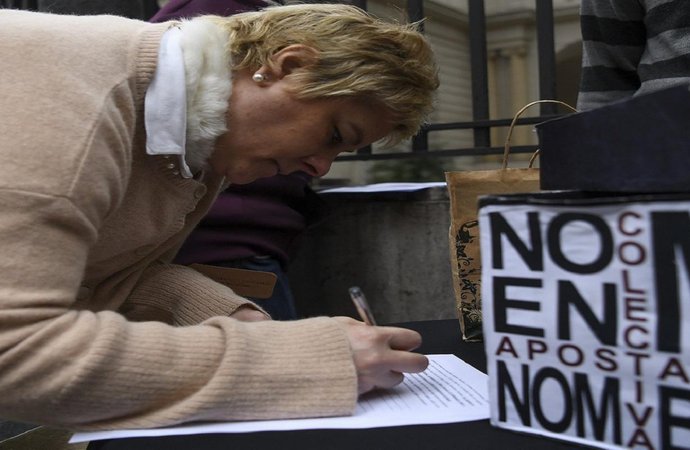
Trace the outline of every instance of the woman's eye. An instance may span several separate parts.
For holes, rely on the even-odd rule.
[[[343,139],[339,130],[337,127],[335,127],[332,135],[331,142],[334,144],[339,144],[343,142]]]

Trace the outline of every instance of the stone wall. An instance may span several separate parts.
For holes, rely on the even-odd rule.
[[[433,188],[427,190],[411,193],[321,194],[331,211],[327,218],[307,232],[299,252],[288,273],[300,312],[306,316],[325,315],[347,315],[358,318],[349,298],[348,288],[353,285],[361,286],[379,323],[457,318],[452,281],[448,235],[450,221],[448,196],[445,188]]]

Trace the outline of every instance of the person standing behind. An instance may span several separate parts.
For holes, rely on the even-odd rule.
[[[319,217],[322,201],[308,185],[311,177],[302,171],[287,175],[279,174],[244,185],[231,184],[220,195],[209,211],[183,245],[175,259],[176,263],[187,265],[195,263],[268,272],[276,274],[276,283],[270,299],[251,298],[276,320],[298,319],[298,315],[287,275],[288,266],[296,251],[301,237],[307,226]],[[150,22],[159,22],[208,14],[226,16],[283,3],[282,1],[260,0],[171,0],[151,18]]]
[[[580,17],[583,43],[582,73],[577,105],[578,110],[586,110],[598,107],[633,96],[652,92],[669,87],[690,83],[690,8],[685,0],[582,0]]]

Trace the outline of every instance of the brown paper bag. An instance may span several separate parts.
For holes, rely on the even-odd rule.
[[[477,201],[480,196],[493,194],[534,192],[539,190],[539,169],[532,168],[532,164],[538,152],[532,157],[528,168],[507,168],[510,138],[516,121],[525,110],[534,105],[545,102],[555,102],[573,110],[569,105],[555,100],[541,100],[526,105],[516,114],[511,124],[505,144],[502,168],[493,170],[447,172],[445,176],[449,193],[451,222],[449,231],[450,257],[457,312],[464,341],[473,342],[482,341],[481,282],[481,265],[478,223],[477,219],[478,209]]]
[[[482,323],[480,290],[481,286],[481,263],[479,243],[479,232],[477,218],[477,200],[480,195],[520,192],[533,192],[539,190],[539,170],[532,168],[524,169],[508,169],[456,172],[446,172],[446,178],[450,199],[451,226],[449,231],[450,257],[457,312],[464,341],[482,341]]]

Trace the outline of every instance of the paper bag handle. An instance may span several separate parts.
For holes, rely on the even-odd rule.
[[[535,105],[545,103],[554,103],[559,104],[575,112],[579,112],[575,108],[564,102],[556,100],[541,100],[530,102],[519,110],[515,115],[510,125],[504,146],[504,151],[501,169],[504,170],[507,168],[508,158],[510,151],[510,140],[517,120],[526,110]],[[539,152],[538,148],[529,160],[529,167],[531,168]]]

